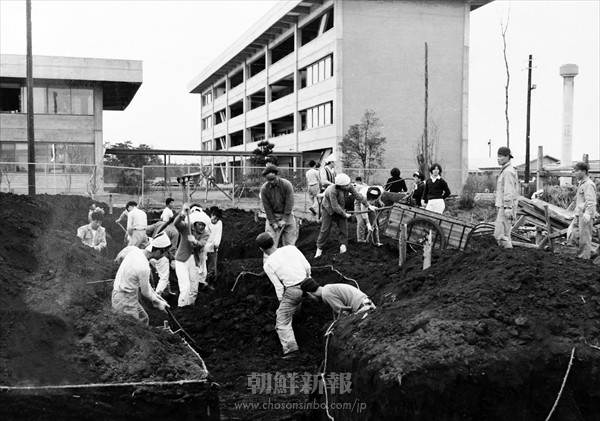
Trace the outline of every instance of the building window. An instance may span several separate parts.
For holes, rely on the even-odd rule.
[[[71,108],[71,100],[70,89],[66,88],[48,88],[48,106],[50,114],[70,114]]]
[[[202,151],[208,151],[212,150],[212,140],[208,140],[210,141],[206,141],[202,142]]]
[[[204,106],[208,105],[212,103],[212,92],[207,92],[206,94],[202,95],[202,106]]]
[[[265,55],[262,55],[254,61],[248,65],[248,78],[250,78],[265,70],[266,66],[265,60]]]
[[[242,114],[243,114],[244,110],[243,104],[243,100],[240,100],[230,105],[229,108],[230,118],[234,118]]]
[[[202,119],[202,130],[204,130],[208,129],[212,127],[212,116],[205,117],[207,118]]]
[[[271,103],[277,100],[293,93],[294,91],[294,79],[293,74],[290,74],[277,81],[270,85],[271,97]]]
[[[271,131],[271,137],[277,137],[286,135],[294,132],[294,121],[293,114],[290,114],[270,121]]]
[[[216,99],[225,94],[226,92],[226,83],[224,80],[223,82],[219,84],[214,87],[214,98]]]
[[[229,81],[230,79],[230,89],[232,89],[237,86],[243,83],[243,70],[242,72],[241,70],[230,76]]]
[[[333,28],[334,22],[334,16],[333,9],[330,9],[314,20],[303,27],[302,27],[300,32],[301,36],[301,45],[304,45],[315,39],[319,36],[323,34]]]
[[[302,88],[310,86],[332,77],[333,75],[333,62],[332,55],[330,55],[310,65],[305,68],[300,70],[300,87]]]
[[[93,89],[71,89],[71,98],[72,114],[77,115],[94,115],[93,98]],[[34,107],[36,102],[34,97]],[[34,89],[34,95],[35,97],[35,87]]]
[[[242,130],[229,134],[230,139],[230,143],[231,147],[238,146],[243,144],[243,132]]]
[[[333,111],[332,102],[328,102],[317,106],[309,108],[300,112],[302,130],[305,130],[317,127],[329,125],[333,124]]]
[[[20,84],[2,83],[0,85],[0,112],[5,113],[21,113],[21,88]]]
[[[271,65],[274,64],[283,58],[294,52],[295,48],[295,39],[293,35],[292,35],[271,49]]]
[[[94,145],[90,144],[68,143],[40,143],[36,142],[35,147],[36,163],[48,164],[52,163],[52,165],[40,165],[36,166],[36,171],[40,172],[50,168],[56,168],[56,171],[67,173],[87,173],[91,172],[91,167],[94,163]],[[0,162],[15,162],[7,168],[9,172],[27,172],[28,154],[28,147],[27,143],[21,142],[0,142]],[[54,161],[52,161],[52,145],[54,145]]]
[[[265,89],[262,89],[258,91],[249,96],[248,97],[248,110],[252,110],[264,105],[265,105]]]
[[[214,124],[217,125],[223,123],[226,119],[226,111],[227,110],[223,109],[214,114]]]

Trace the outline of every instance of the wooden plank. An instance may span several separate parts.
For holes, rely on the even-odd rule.
[[[399,266],[402,267],[406,261],[407,246],[406,239],[407,226],[403,223],[400,228],[399,241]]]
[[[535,249],[539,249],[539,246],[535,244],[530,243],[526,243],[515,241],[513,241],[511,242],[513,246],[526,248]]]
[[[544,205],[545,217],[546,219],[548,236],[552,235],[552,225],[550,221],[549,210],[548,206]],[[547,236],[548,240],[549,246],[550,251],[553,251],[553,243],[551,238]]]

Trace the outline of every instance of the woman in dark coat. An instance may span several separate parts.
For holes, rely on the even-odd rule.
[[[398,168],[393,168],[390,173],[392,177],[388,179],[384,187],[386,191],[398,193],[396,192],[407,192],[407,187],[405,181],[400,177],[401,173]]]

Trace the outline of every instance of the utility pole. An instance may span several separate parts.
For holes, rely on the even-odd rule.
[[[488,148],[489,158],[491,158],[491,144],[492,142],[490,138],[488,141]]]
[[[36,195],[36,178],[34,131],[34,115],[33,92],[33,80],[32,69],[33,65],[32,60],[32,31],[31,8],[31,0],[26,0],[26,25],[27,49],[26,66],[27,78],[26,82],[27,86],[27,128],[28,150],[28,195]]]
[[[530,53],[528,63],[528,75],[527,98],[527,105],[526,128],[526,140],[525,163],[525,173],[524,180],[525,184],[528,184],[530,180],[530,122],[531,100],[531,93],[532,89],[535,89],[535,84],[533,88],[531,82],[532,76],[532,56]]]

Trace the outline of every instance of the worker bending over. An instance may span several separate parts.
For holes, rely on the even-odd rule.
[[[159,221],[147,227],[146,233],[149,238],[155,237],[165,232],[171,243],[169,250],[159,259],[150,259],[150,263],[155,269],[159,277],[159,279],[155,290],[158,294],[165,295],[163,294],[176,295],[171,290],[169,282],[171,267],[174,271],[175,267],[174,261],[178,243],[179,243],[179,233],[172,223],[175,217],[173,215],[169,221]]]
[[[317,242],[317,250],[314,258],[319,258],[322,254],[322,250],[327,241],[333,222],[338,226],[340,243],[340,253],[345,253],[347,249],[348,239],[348,225],[347,220],[352,216],[345,209],[346,198],[351,193],[358,202],[364,205],[370,210],[374,211],[378,209],[375,206],[369,205],[365,197],[358,193],[352,184],[349,176],[342,173],[335,176],[335,183],[328,186],[324,193],[324,198],[322,203],[323,215],[321,226]]]
[[[371,237],[371,241],[378,247],[384,245],[380,242],[378,216],[377,212],[370,210],[369,207],[356,200],[354,205],[355,206],[357,225],[357,242],[362,243],[366,243],[370,233]],[[368,206],[383,207],[384,203],[380,200],[383,193],[383,187],[379,186],[363,186],[358,190],[361,195],[366,197]]]
[[[134,246],[128,246],[120,252],[115,261],[120,263],[114,283],[112,295],[112,307],[117,311],[131,316],[145,324],[149,325],[149,316],[139,302],[138,290],[151,301],[153,305],[162,311],[166,311],[169,306],[164,299],[153,290],[149,282],[150,272],[149,259],[160,259],[168,250],[172,244],[166,234],[161,234],[149,242],[148,246],[143,250]]]
[[[301,282],[311,274],[311,267],[305,256],[292,244],[278,249],[269,233],[261,233],[256,239],[257,244],[268,257],[264,263],[263,268],[273,285],[280,304],[276,312],[276,330],[283,349],[283,359],[293,358],[298,355],[298,347],[292,326],[292,319],[295,312],[299,309],[303,294],[300,286]]]
[[[282,246],[294,245],[298,236],[297,223],[293,213],[294,201],[294,190],[291,182],[280,177],[278,167],[273,164],[268,163],[262,173],[266,181],[261,187],[260,192],[261,201],[265,210],[266,216],[265,232],[269,233],[275,239],[281,238]]]
[[[328,284],[322,287],[312,278],[307,278],[301,284],[301,290],[305,293],[312,299],[316,301],[321,301],[329,305],[337,317],[351,313],[361,313],[376,308],[373,302],[369,299],[367,295],[355,287],[347,284],[340,283]]]

